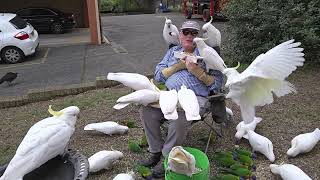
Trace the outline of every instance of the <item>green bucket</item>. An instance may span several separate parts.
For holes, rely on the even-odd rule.
[[[208,180],[209,178],[210,170],[210,166],[208,158],[205,153],[197,149],[188,147],[184,147],[185,150],[190,153],[195,157],[196,163],[196,168],[200,169],[200,172],[194,174],[190,177],[186,175],[176,173],[172,171],[168,170],[166,170],[165,176],[165,180]],[[164,164],[165,169],[167,169],[168,165],[168,155],[165,159]]]

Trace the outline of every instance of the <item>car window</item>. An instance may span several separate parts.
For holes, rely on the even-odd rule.
[[[24,9],[19,11],[16,13],[20,16],[30,16],[32,12],[30,9]]]
[[[32,14],[35,15],[53,15],[55,14],[51,11],[46,9],[32,9]]]
[[[18,16],[15,16],[14,18],[9,21],[16,29],[22,29],[26,28],[27,24],[27,22]]]

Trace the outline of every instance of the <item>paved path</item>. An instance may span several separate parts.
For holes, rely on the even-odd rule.
[[[102,16],[103,32],[111,42],[111,45],[107,45],[96,46],[83,44],[77,45],[56,47],[52,46],[40,47],[39,53],[34,57],[27,58],[26,62],[12,65],[0,64],[0,77],[10,71],[19,73],[15,85],[8,87],[5,83],[0,85],[0,97],[8,96],[25,95],[29,89],[40,88],[44,88],[50,86],[57,86],[90,82],[94,81],[96,77],[105,75],[109,72],[135,72],[145,74],[152,74],[155,66],[162,58],[167,48],[162,37],[162,30],[166,16],[172,19],[175,24],[179,27],[185,19],[181,14],[149,14],[145,15],[115,16]],[[198,21],[203,24],[199,19]]]

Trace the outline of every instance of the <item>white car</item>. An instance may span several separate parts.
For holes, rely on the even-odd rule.
[[[21,18],[15,14],[7,13],[0,13],[0,54],[1,60],[10,63],[16,63],[21,62],[24,58],[26,56],[34,54],[39,44],[39,37],[37,32],[31,25]]]

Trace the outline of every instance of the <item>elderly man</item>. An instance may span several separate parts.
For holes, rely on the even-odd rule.
[[[194,21],[187,21],[182,24],[179,35],[181,41],[181,45],[175,46],[169,49],[160,63],[156,66],[155,79],[160,82],[164,82],[167,88],[171,90],[174,89],[179,90],[182,85],[186,85],[188,89],[192,89],[197,96],[201,110],[203,110],[206,103],[210,91],[215,92],[221,88],[223,81],[223,76],[221,72],[211,70],[207,74],[205,63],[201,60],[196,64],[192,62],[191,58],[178,59],[174,57],[174,52],[184,52],[191,55],[200,55],[192,40],[198,35],[200,28],[199,24]],[[161,109],[148,106],[146,107],[142,106],[139,111],[140,116],[147,139],[151,156],[147,159],[141,161],[139,164],[150,167],[154,167],[151,175],[155,178],[164,177],[164,168],[162,159],[162,155],[166,156],[174,146],[182,145],[186,138],[188,127],[191,125],[191,121],[186,120],[184,112],[178,110],[178,115],[180,117],[176,120],[169,120],[168,134],[165,140],[162,139],[160,126],[165,120],[163,115]]]

